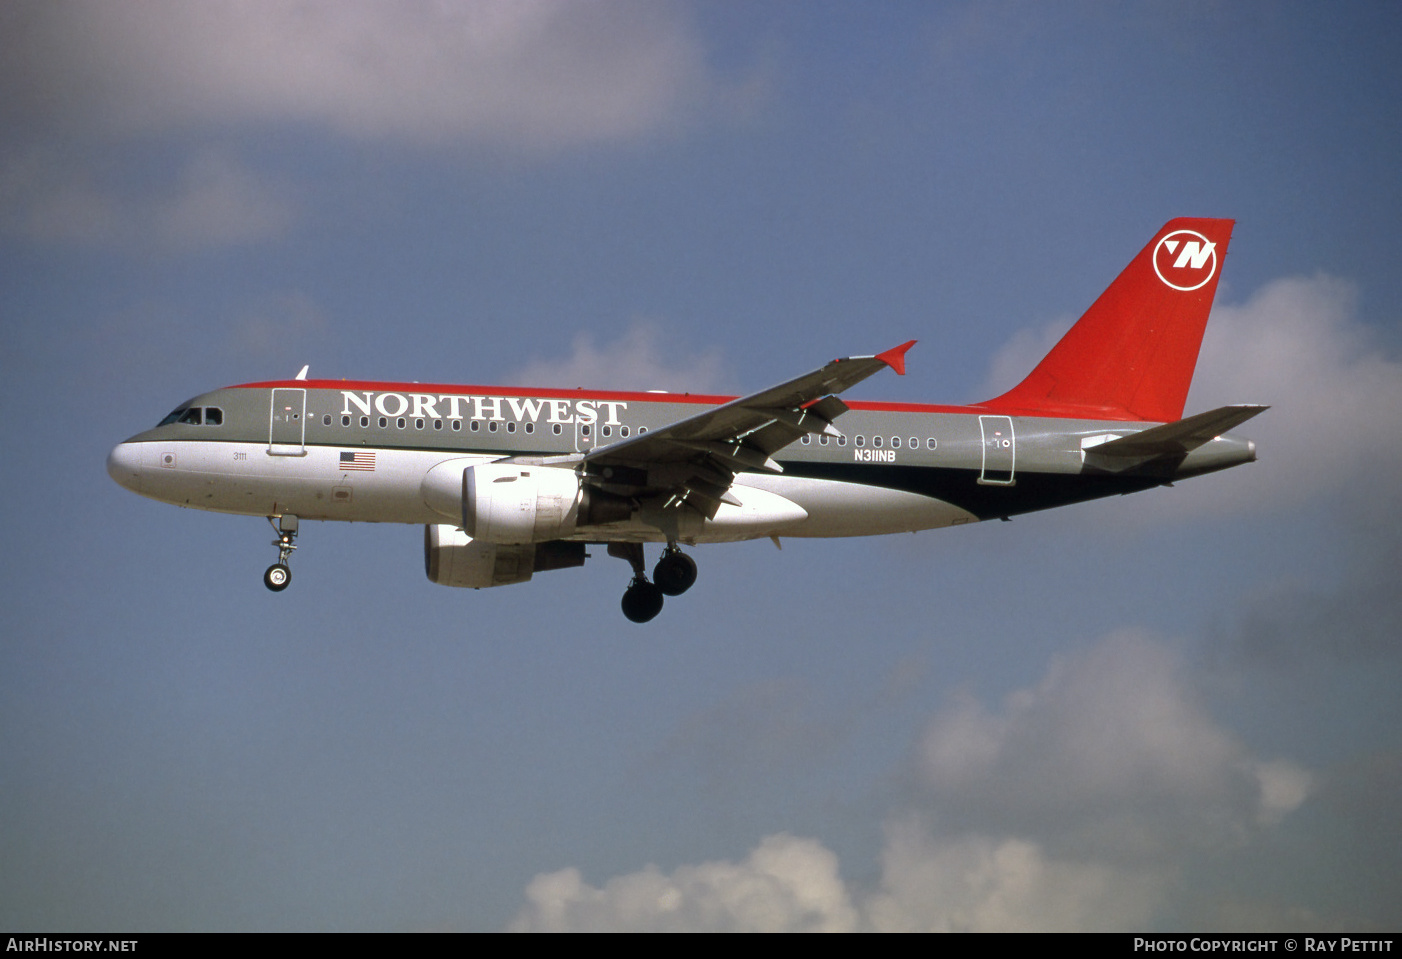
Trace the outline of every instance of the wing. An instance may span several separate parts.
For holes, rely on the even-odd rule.
[[[740,504],[728,491],[736,474],[746,471],[783,472],[771,455],[808,433],[839,435],[832,421],[849,408],[836,395],[888,366],[903,376],[905,353],[915,344],[913,340],[878,355],[836,359],[817,370],[761,392],[726,403],[673,424],[592,451],[583,457],[584,482],[614,495],[663,498],[665,508],[688,503],[712,519],[722,503]]]

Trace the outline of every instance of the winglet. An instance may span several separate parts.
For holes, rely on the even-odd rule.
[[[917,340],[912,340],[881,353],[876,354],[875,358],[887,364],[899,375],[905,375],[905,353],[916,344]]]

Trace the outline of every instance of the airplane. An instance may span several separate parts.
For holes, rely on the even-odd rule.
[[[739,398],[681,393],[496,387],[308,379],[306,366],[293,380],[248,383],[198,395],[112,450],[106,465],[115,482],[141,495],[185,507],[268,518],[279,557],[263,580],[276,593],[290,584],[289,560],[303,519],[422,524],[426,573],[437,584],[478,589],[527,582],[535,573],[582,566],[594,545],[632,566],[621,609],[630,621],[647,622],[697,581],[697,565],[681,547],[764,538],[865,536],[956,526],[1147,489],[1256,460],[1255,444],[1227,432],[1268,407],[1234,404],[1183,418],[1184,405],[1235,221],[1181,217],[1166,223],[1023,382],[993,399],[967,406],[844,401],[838,395],[885,368],[902,375],[913,340],[874,355],[846,357],[768,389]],[[643,544],[663,545],[649,580]]]

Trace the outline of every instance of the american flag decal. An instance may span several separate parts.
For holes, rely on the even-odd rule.
[[[360,470],[375,471],[375,452],[371,450],[362,450],[360,451],[344,451],[340,453],[339,463],[341,470]]]

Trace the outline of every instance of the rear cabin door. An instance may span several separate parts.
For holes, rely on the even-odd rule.
[[[299,388],[275,388],[271,392],[269,455],[305,455],[305,408],[306,390]]]
[[[1007,416],[980,415],[982,438],[982,470],[978,483],[988,485],[1014,485],[1015,478],[1016,444],[1011,418]]]

